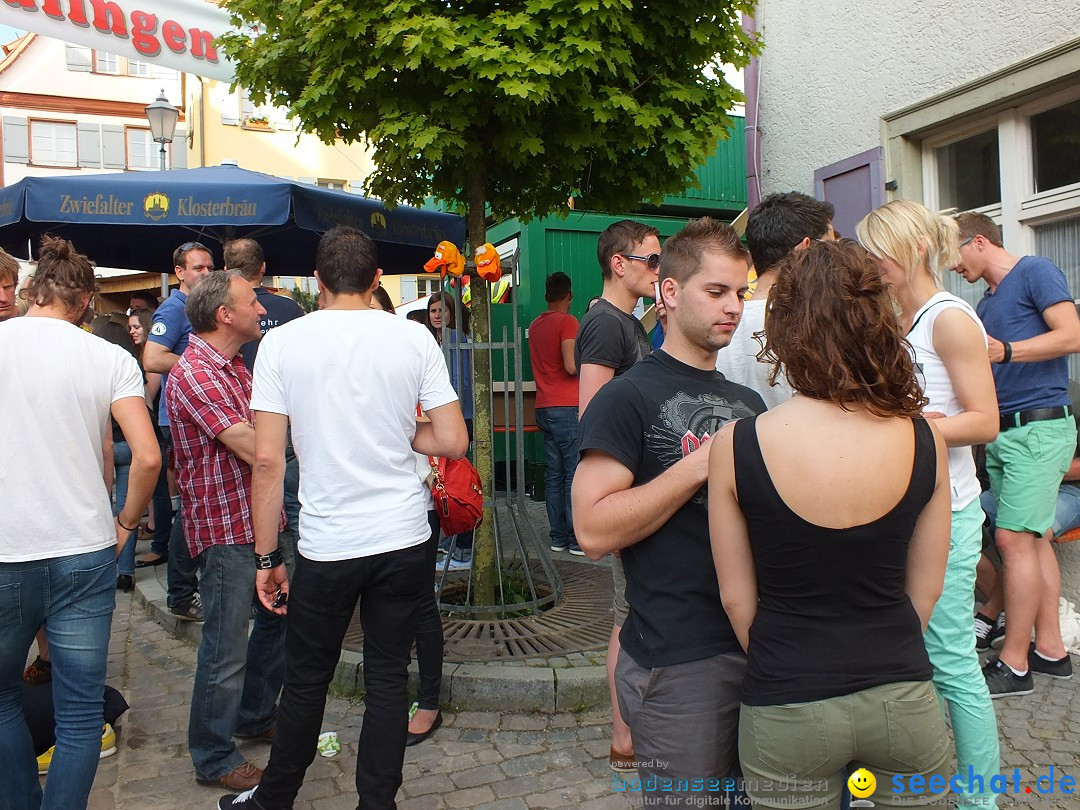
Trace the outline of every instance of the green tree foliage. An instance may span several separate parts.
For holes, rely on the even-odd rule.
[[[456,205],[467,214],[470,244],[475,247],[486,242],[486,215],[530,217],[565,212],[570,196],[583,208],[623,212],[697,185],[694,172],[727,136],[732,124],[727,112],[741,97],[724,79],[720,65],[744,66],[759,47],[740,27],[740,14],[753,12],[753,0],[276,0],[222,0],[236,22],[258,23],[260,36],[225,36],[224,50],[236,63],[237,83],[296,114],[302,130],[317,134],[325,143],[365,141],[372,149],[376,170],[365,182],[366,191],[390,202],[420,203],[429,195]],[[474,427],[476,464],[487,493],[493,493],[490,399],[490,352],[480,347],[474,351]],[[494,604],[495,588],[493,519],[488,509],[474,544],[474,594],[477,604]],[[488,285],[474,274],[471,285],[474,340],[482,344],[489,340]]]
[[[752,11],[754,0],[515,0],[506,3],[487,0],[225,0],[224,6],[240,18],[258,22],[264,32],[256,40],[237,34],[226,41],[225,50],[236,62],[239,84],[293,110],[304,128],[325,140],[369,141],[376,167],[366,190],[386,200],[419,204],[427,195],[468,205],[466,177],[482,171],[484,199],[494,217],[544,215],[563,209],[572,195],[590,210],[626,211],[694,185],[694,173],[732,126],[727,112],[740,97],[721,74],[720,64],[744,66],[755,48],[740,26],[739,13]]]

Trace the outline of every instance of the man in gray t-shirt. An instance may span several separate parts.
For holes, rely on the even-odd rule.
[[[643,325],[631,314],[640,298],[654,295],[654,286],[658,277],[660,253],[659,231],[655,227],[623,219],[608,227],[598,239],[598,256],[603,278],[603,293],[581,320],[575,345],[575,354],[579,383],[579,414],[584,414],[589,403],[603,385],[629,369],[652,350]],[[614,670],[620,650],[619,634],[628,614],[628,606],[625,599],[625,581],[620,558],[614,555],[612,562],[614,585],[614,625],[608,648],[607,669],[612,706],[613,730],[610,759],[612,770],[636,771],[630,728],[620,715],[614,682]]]

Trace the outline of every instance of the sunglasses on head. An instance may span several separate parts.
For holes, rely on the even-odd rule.
[[[652,253],[647,256],[643,256],[631,254],[620,254],[623,258],[645,262],[647,266],[650,270],[655,270],[659,268],[660,262],[660,253]]]

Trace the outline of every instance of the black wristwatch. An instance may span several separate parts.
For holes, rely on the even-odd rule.
[[[275,549],[266,555],[255,554],[256,568],[259,570],[270,569],[282,565],[284,561],[282,553],[279,549]]]

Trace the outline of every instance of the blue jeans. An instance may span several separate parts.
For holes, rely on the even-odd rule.
[[[188,746],[197,778],[210,780],[219,778],[240,765],[245,760],[232,741],[233,732],[248,736],[265,731],[274,723],[276,702],[283,678],[285,620],[259,606],[249,639],[249,612],[256,571],[252,545],[214,545],[199,556],[203,566],[200,592],[205,616],[195,675],[188,731]]]
[[[64,810],[85,808],[98,766],[102,732],[106,665],[116,589],[115,547],[111,546],[102,550],[61,557],[15,563],[0,563],[0,763],[0,800],[6,810]],[[40,787],[32,741],[22,710],[22,670],[35,633],[44,625],[50,648],[57,743],[44,793]]]
[[[114,442],[114,500],[113,515],[119,515],[123,509],[126,501],[130,468],[132,456],[128,443],[124,441]],[[129,534],[127,543],[117,558],[117,575],[134,575],[136,538],[138,534],[134,531]]]
[[[543,433],[546,460],[545,495],[552,545],[565,546],[577,542],[573,527],[571,503],[571,487],[578,460],[578,408],[567,407],[536,408],[536,423]]]

